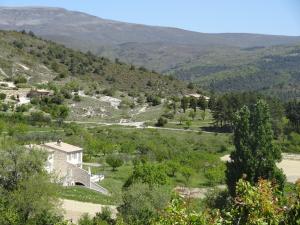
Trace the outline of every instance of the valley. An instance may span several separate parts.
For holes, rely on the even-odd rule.
[[[180,225],[225,225],[232,224],[251,225],[272,224],[276,225],[295,224],[295,217],[299,222],[300,189],[300,37],[241,33],[199,33],[175,28],[126,23],[104,19],[84,13],[49,7],[0,7],[0,224],[15,225]]]

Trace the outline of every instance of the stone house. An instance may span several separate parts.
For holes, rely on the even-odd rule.
[[[45,168],[49,173],[54,173],[58,178],[60,183],[64,186],[68,186],[81,185],[91,189],[95,190],[104,194],[109,194],[109,192],[104,188],[97,184],[98,181],[104,179],[104,175],[92,175],[90,169],[87,170],[83,169],[83,160],[82,162],[83,154],[83,149],[79,147],[65,143],[59,140],[56,142],[52,142],[46,143],[39,145],[32,145],[28,147],[32,148],[36,148],[48,152],[48,158],[46,163]]]

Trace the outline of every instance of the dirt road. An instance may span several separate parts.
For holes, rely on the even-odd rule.
[[[86,213],[91,214],[89,215],[94,216],[97,212],[101,212],[101,210],[105,207],[107,207],[111,209],[113,216],[115,216],[117,212],[116,206],[107,206],[98,204],[88,203],[70,200],[63,199],[62,202],[62,208],[63,208],[65,212],[64,213],[65,219],[66,219],[73,222],[73,223],[77,223],[77,222],[82,215]]]
[[[287,178],[287,181],[293,183],[299,179],[300,179],[300,155],[295,155],[283,154],[283,159],[279,164],[278,162],[277,166],[282,169]],[[224,155],[226,156],[221,157],[222,162],[223,161],[227,161],[230,159],[229,155]]]

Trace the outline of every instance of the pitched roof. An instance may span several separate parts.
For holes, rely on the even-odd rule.
[[[62,142],[59,143],[55,142],[48,142],[50,143],[46,143],[42,145],[43,147],[50,148],[56,150],[57,150],[68,153],[73,152],[83,151],[83,149],[79,147]]]

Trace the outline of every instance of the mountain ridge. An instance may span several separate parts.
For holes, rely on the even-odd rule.
[[[123,34],[128,31],[120,28],[133,29],[139,36],[134,37],[129,35],[130,39],[124,37],[109,37],[113,40],[117,40],[117,43],[134,42],[143,42],[147,41],[153,42],[160,41],[169,43],[196,44],[202,44],[198,41],[205,41],[205,44],[215,44],[219,41],[223,41],[222,46],[224,42],[228,42],[227,45],[234,46],[252,46],[256,45],[257,41],[263,41],[263,45],[291,44],[300,41],[300,36],[269,35],[265,34],[235,33],[206,33],[186,30],[178,28],[148,25],[124,22],[102,18],[82,12],[68,10],[61,8],[35,7],[7,7],[0,7],[0,28],[5,29],[5,25],[9,28],[16,28],[23,29],[22,25],[13,24],[11,20],[20,21],[26,24],[25,30],[31,28],[39,35],[39,28],[34,26],[38,24],[30,24],[32,21],[32,17],[40,20],[38,25],[41,25],[47,22],[49,25],[57,19],[61,19],[61,23],[55,25],[57,27],[43,27],[45,33],[41,33],[42,36],[47,36],[47,29],[53,31],[61,26],[69,28],[73,25],[74,30],[79,25],[81,29],[89,29],[85,26],[100,25],[114,25],[118,27],[106,27],[110,29],[120,29]],[[237,39],[244,38],[248,39],[237,42],[232,40],[233,38]],[[91,27],[94,33],[100,32],[96,27]],[[160,32],[160,34],[150,35],[149,28],[151,32]],[[256,39],[270,38],[268,42]],[[206,40],[207,37],[215,39],[213,40]],[[108,30],[104,30],[101,32],[108,32]],[[141,34],[141,32],[146,32],[145,34]],[[128,33],[133,31],[131,29]],[[174,35],[172,37],[167,35]],[[75,21],[74,18],[78,18]]]
[[[264,91],[278,86],[284,78],[289,90],[297,71],[297,66],[289,67],[289,60],[295,61],[288,55],[295,50],[298,55],[298,46],[300,46],[300,36],[283,36],[259,34],[233,33],[207,34],[175,28],[126,23],[104,19],[84,13],[66,10],[62,8],[22,8],[22,10],[13,8],[7,9],[0,7],[0,29],[9,30],[31,30],[37,35],[64,45],[68,47],[86,52],[91,51],[95,54],[114,60],[143,67],[185,80],[196,82],[206,89],[223,92],[241,90]],[[283,67],[279,68],[267,59],[273,59]],[[248,82],[250,78],[257,83]],[[271,68],[269,72],[263,68]],[[300,96],[298,93],[291,96]],[[296,84],[298,88],[298,82],[296,78]],[[286,96],[285,92],[282,96]]]

